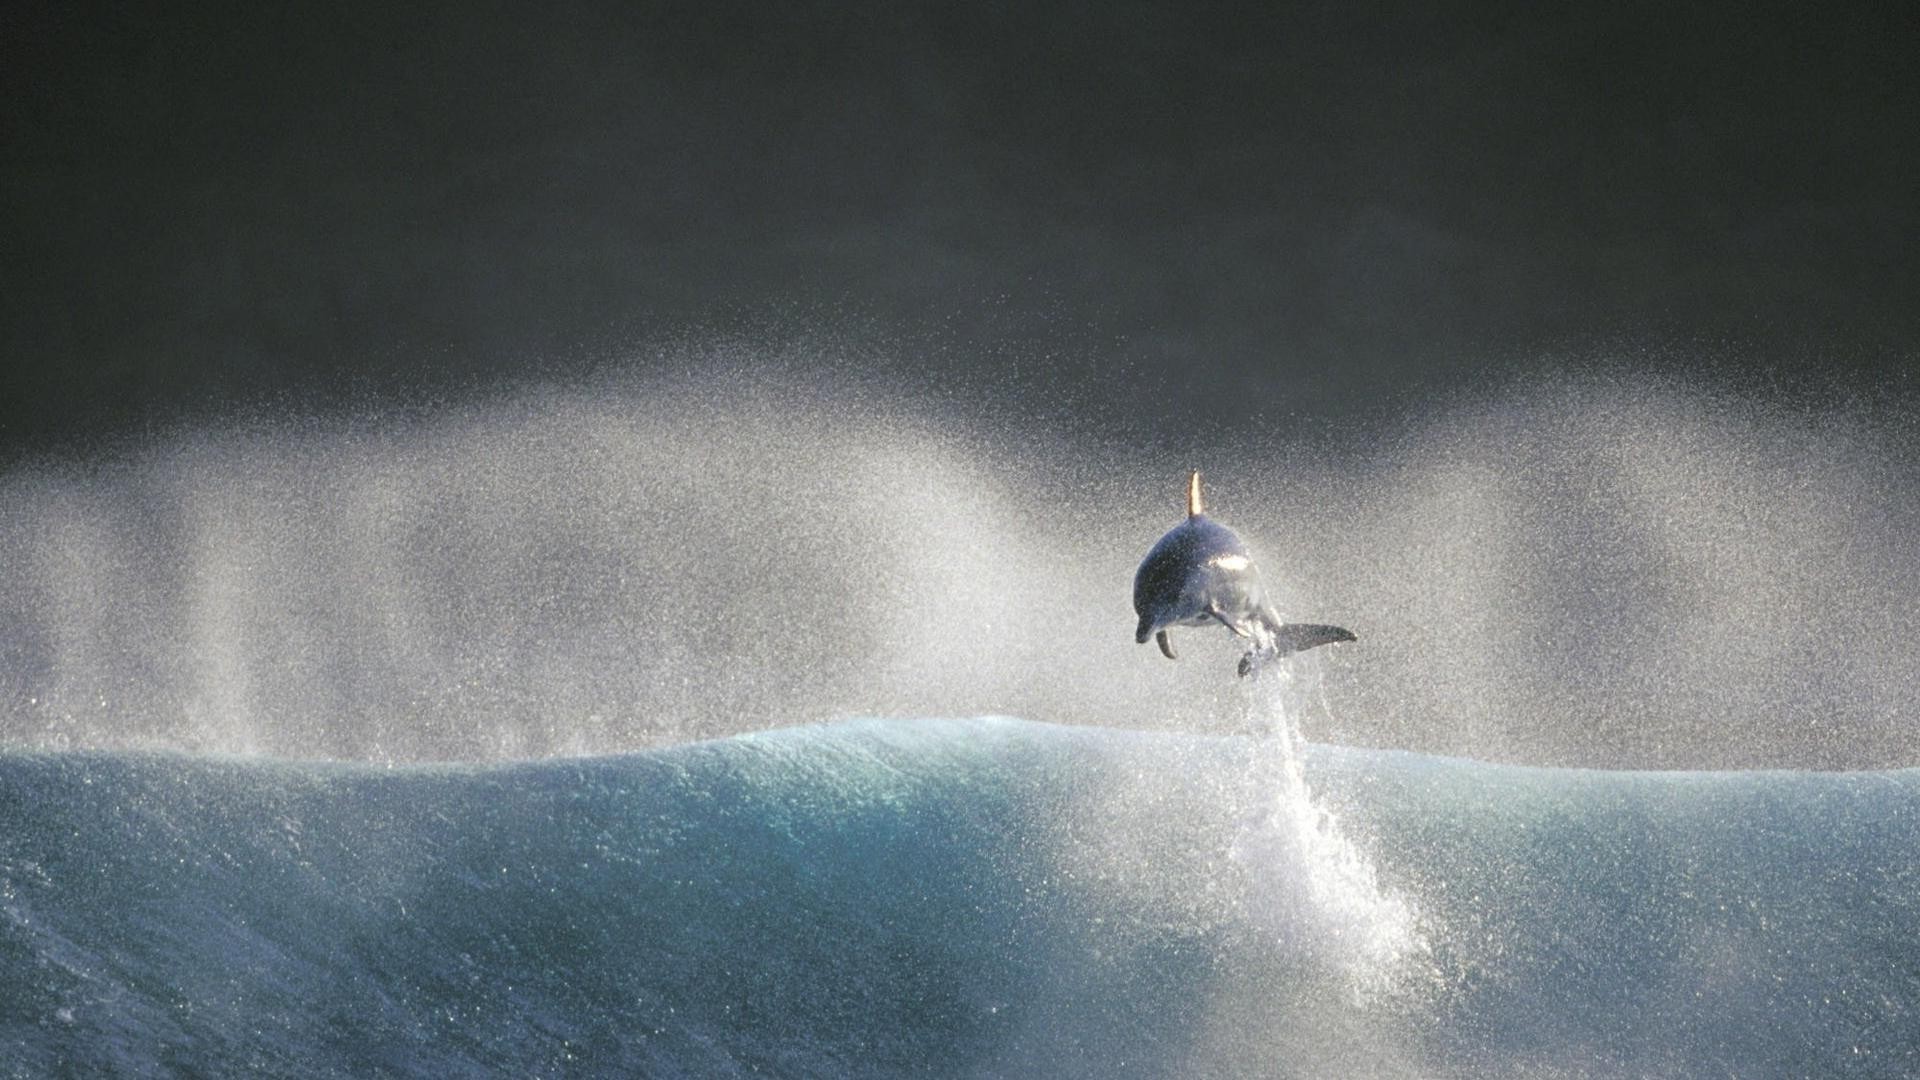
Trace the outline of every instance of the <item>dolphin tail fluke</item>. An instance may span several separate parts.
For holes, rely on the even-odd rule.
[[[1283,656],[1328,644],[1355,641],[1357,636],[1342,627],[1322,624],[1290,624],[1274,626],[1275,656]]]
[[[1238,670],[1243,678],[1261,663],[1327,644],[1356,641],[1356,636],[1342,627],[1323,624],[1281,624],[1269,625],[1274,639],[1271,650],[1257,649],[1250,651],[1241,658]]]

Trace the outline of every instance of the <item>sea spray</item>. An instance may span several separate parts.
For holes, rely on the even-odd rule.
[[[1229,858],[1244,877],[1243,914],[1257,929],[1303,962],[1339,975],[1357,1005],[1404,986],[1428,952],[1416,907],[1408,898],[1383,888],[1369,854],[1342,830],[1338,816],[1316,799],[1306,777],[1296,719],[1312,691],[1314,680],[1299,678],[1291,665],[1273,665],[1246,680],[1242,702],[1252,746],[1247,760],[1244,810],[1229,849]]]
[[[519,388],[458,407],[328,422],[288,416],[161,437],[81,460],[25,463],[0,476],[0,744],[43,749],[151,748],[371,761],[480,760],[615,753],[838,716],[1020,715],[1090,725],[1217,733],[1238,725],[1235,691],[1214,662],[1165,662],[1134,641],[1125,590],[1143,549],[1166,528],[1167,454],[945,411],[939,404],[767,372],[769,350],[740,345],[728,379],[614,373],[588,386]],[[1341,705],[1336,723],[1305,718],[1314,739],[1511,761],[1601,767],[1874,766],[1918,761],[1909,703],[1920,696],[1920,639],[1908,632],[1917,592],[1913,435],[1826,416],[1784,414],[1673,387],[1602,383],[1519,388],[1349,455],[1237,444],[1192,458],[1215,471],[1224,514],[1257,540],[1278,604],[1349,624],[1363,643],[1294,668],[1307,679],[1322,668]],[[689,347],[661,354],[661,372],[726,360]],[[1186,636],[1191,661],[1232,644]]]

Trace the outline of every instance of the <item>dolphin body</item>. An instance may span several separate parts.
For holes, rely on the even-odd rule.
[[[1252,646],[1239,662],[1239,674],[1244,677],[1265,661],[1326,644],[1356,640],[1355,635],[1340,626],[1284,623],[1269,601],[1245,543],[1232,529],[1207,517],[1202,509],[1199,472],[1190,474],[1187,497],[1188,518],[1161,537],[1141,563],[1134,579],[1133,600],[1139,619],[1136,643],[1154,638],[1165,657],[1175,659],[1168,632],[1169,627],[1220,624]]]

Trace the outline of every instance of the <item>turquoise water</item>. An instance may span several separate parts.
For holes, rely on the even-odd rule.
[[[1190,736],[986,719],[849,721],[613,757],[497,766],[373,767],[137,753],[12,753],[0,762],[0,1075],[1289,1076],[1901,1076],[1920,1070],[1920,773],[1635,773],[1532,769],[1250,737]]]

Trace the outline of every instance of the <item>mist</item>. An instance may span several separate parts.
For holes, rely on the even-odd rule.
[[[1348,625],[1361,640],[1291,662],[1319,705],[1303,723],[1312,739],[1530,763],[1633,767],[1890,767],[1920,762],[1909,720],[1920,658],[1905,625],[1920,595],[1911,429],[1890,414],[1782,409],[1667,376],[1548,377],[1438,404],[1432,416],[1365,450],[1328,450],[1307,433],[1147,451],[916,397],[872,380],[821,381],[787,355],[820,343],[733,344],[700,352],[698,377],[619,376],[514,392],[421,416],[262,421],[172,435],[82,467],[50,458],[0,479],[2,738],[30,747],[149,747],[390,761],[598,754],[839,717],[1003,714],[1086,725],[1214,731],[1232,712],[1234,646],[1225,634],[1185,631],[1176,664],[1133,642],[1129,591],[1134,564],[1178,515],[1185,468],[1206,472],[1211,512],[1247,535],[1286,616]]]

